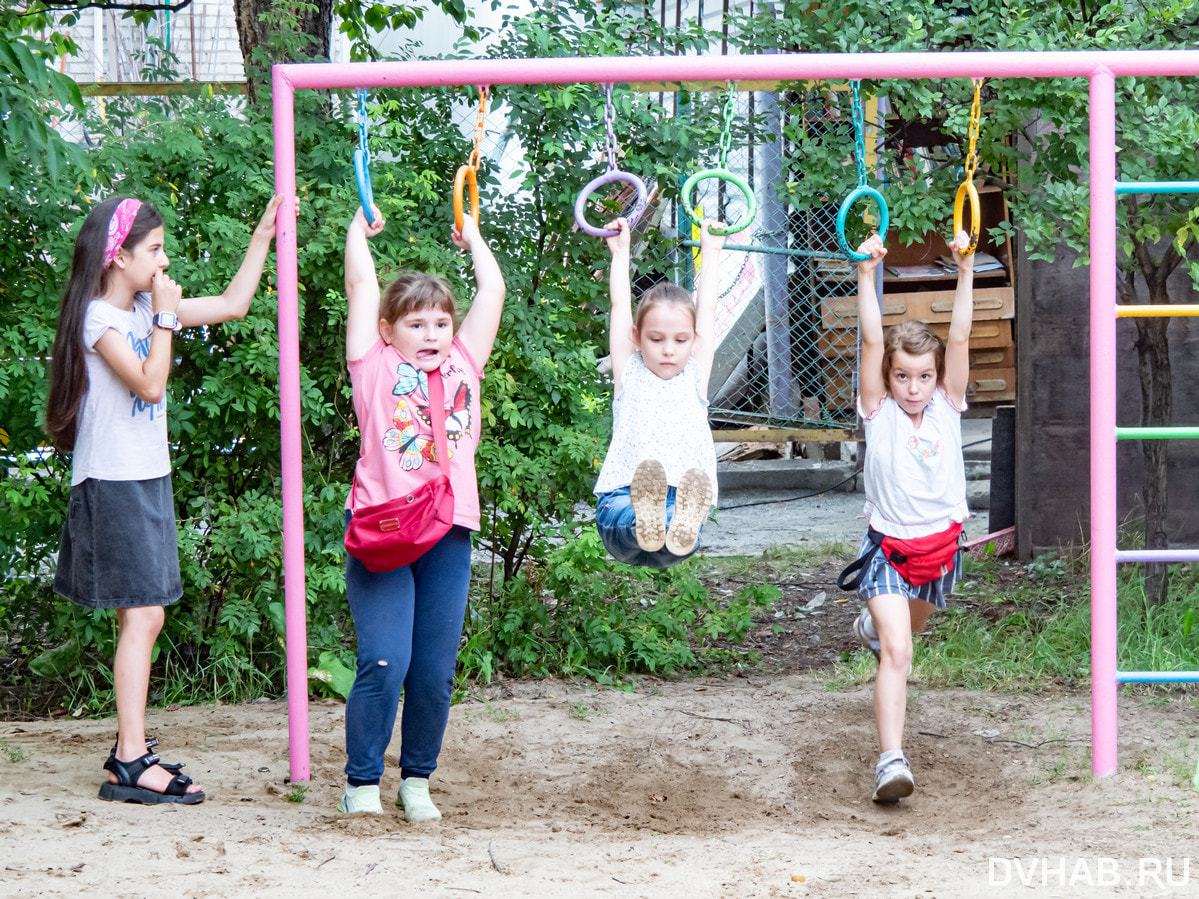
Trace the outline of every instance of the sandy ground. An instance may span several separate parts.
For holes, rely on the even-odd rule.
[[[0,896],[465,896],[758,897],[1199,896],[1198,796],[1189,785],[1199,744],[1195,694],[1121,698],[1120,774],[1097,782],[1089,776],[1089,707],[1086,695],[1024,696],[922,689],[917,671],[910,699],[908,751],[917,781],[917,794],[890,808],[869,802],[874,751],[870,690],[827,691],[822,675],[750,676],[670,682],[642,680],[634,692],[602,691],[556,681],[496,684],[454,706],[433,794],[445,816],[441,823],[410,825],[387,803],[384,816],[339,816],[334,809],[341,782],[343,705],[319,700],[310,706],[312,778],[305,793],[288,783],[286,705],[274,702],[151,711],[150,724],[167,759],[182,760],[210,794],[202,805],[145,807],[104,802],[95,797],[116,722],[63,720],[0,723]],[[392,799],[398,785],[390,752],[384,794]]]

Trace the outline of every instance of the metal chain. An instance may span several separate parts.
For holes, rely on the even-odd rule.
[[[358,99],[359,103],[358,110],[359,146],[364,158],[364,162],[369,162],[369,154],[367,140],[367,116],[366,105],[367,93],[365,89],[357,89]]]
[[[480,161],[480,152],[483,139],[485,135],[485,124],[489,94],[489,86],[480,86],[476,122],[474,133],[474,146],[468,162],[470,168],[477,171]]]
[[[617,170],[617,159],[616,138],[614,129],[615,111],[612,101],[612,84],[604,84],[605,96],[604,118],[606,129],[606,145],[607,171],[612,172]]]
[[[722,130],[720,138],[720,153],[719,168],[727,170],[727,158],[731,143],[731,127],[734,114],[734,102],[736,87],[736,82],[729,82],[727,97],[722,110]]]
[[[858,173],[858,186],[863,187],[867,185],[865,163],[864,114],[860,94],[860,80],[851,80],[851,84],[853,99],[852,117],[855,134],[855,151]]]
[[[981,104],[980,95],[983,78],[973,78],[972,82],[974,86],[974,92],[971,110],[971,118],[968,131],[969,139],[969,146],[965,161],[964,183],[972,183],[979,160],[976,144],[980,129],[981,111]]]

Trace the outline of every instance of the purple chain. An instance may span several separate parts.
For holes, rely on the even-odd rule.
[[[616,137],[614,130],[615,110],[612,101],[612,84],[605,84],[605,105],[604,114],[606,129],[606,149],[609,172],[616,171],[617,165]]]

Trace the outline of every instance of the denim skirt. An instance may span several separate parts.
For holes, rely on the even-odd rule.
[[[71,487],[68,513],[63,528],[54,586],[55,592],[88,609],[111,609],[170,605],[182,596],[172,484],[170,474],[160,478],[142,481],[109,481],[89,479]]]

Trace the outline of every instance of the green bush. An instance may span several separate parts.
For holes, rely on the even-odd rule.
[[[686,568],[660,576],[612,565],[591,536],[577,539],[576,506],[588,501],[610,428],[610,383],[595,368],[606,349],[606,245],[574,229],[573,201],[603,147],[603,97],[594,85],[505,87],[510,134],[524,151],[515,192],[504,192],[491,165],[482,169],[483,229],[505,272],[509,292],[499,339],[485,371],[478,464],[484,524],[477,545],[494,553],[501,576],[477,602],[464,655],[466,672],[486,678],[500,668],[513,673],[667,672],[692,667],[713,652],[713,641],[743,636],[752,609],[769,598],[758,592],[717,608]],[[27,189],[0,192],[0,422],[7,440],[0,477],[0,539],[0,642],[10,660],[0,673],[7,704],[43,710],[58,704],[93,714],[110,710],[114,616],[77,609],[52,594],[51,579],[69,485],[70,459],[45,451],[41,431],[49,352],[76,231],[90,204],[117,189],[152,202],[164,216],[172,275],[191,296],[221,290],[237,268],[254,225],[273,191],[269,97],[248,106],[197,89],[193,94],[111,100],[85,123],[98,148],[55,158],[57,178],[32,154],[9,162]],[[184,598],[171,609],[155,657],[154,701],[234,700],[284,691],[278,359],[272,254],[259,296],[245,319],[179,335],[169,388],[169,417]],[[358,447],[344,357],[344,230],[357,203],[351,160],[357,133],[353,92],[302,92],[296,97],[304,538],[309,661],[317,690],[340,694],[353,664],[353,628],[344,597],[343,507]],[[390,227],[371,242],[384,280],[400,266],[445,273],[469,306],[470,264],[450,243],[452,174],[470,153],[470,140],[453,127],[455,104],[473,105],[473,91],[463,89],[379,89],[371,94],[374,196]],[[656,51],[664,43],[702,50],[700,34],[672,35],[613,0],[578,2],[576,16],[538,14],[506,21],[491,52],[500,56]],[[652,94],[622,92],[616,128],[628,169],[660,177],[667,197],[675,191],[679,162],[714,144],[714,134],[671,116]],[[674,248],[652,229],[640,251],[639,270],[661,276],[674,272]],[[147,76],[161,78],[171,59],[158,52]]]

